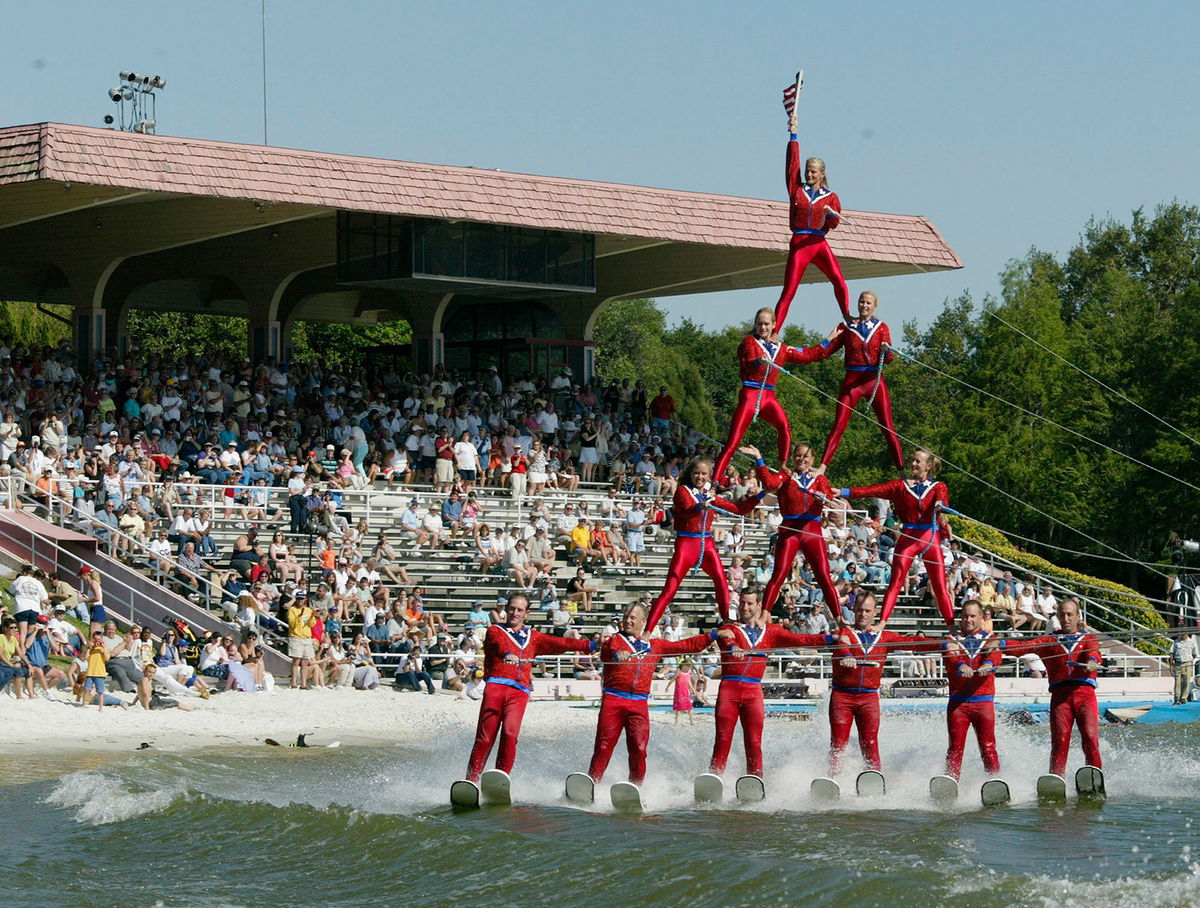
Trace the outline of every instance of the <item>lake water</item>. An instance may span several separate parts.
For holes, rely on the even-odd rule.
[[[1110,800],[1101,807],[1041,808],[1034,798],[1034,781],[1047,762],[1047,729],[1004,727],[999,734],[1000,752],[1015,801],[1008,808],[986,811],[978,807],[978,787],[983,778],[973,742],[969,744],[960,803],[946,810],[929,801],[926,788],[944,753],[944,724],[936,715],[888,715],[881,736],[889,794],[870,803],[845,795],[835,806],[817,807],[807,799],[808,782],[823,773],[827,728],[823,716],[809,722],[772,718],[767,725],[767,801],[753,808],[692,806],[691,777],[704,769],[711,746],[711,720],[673,728],[670,715],[654,718],[645,815],[634,817],[567,806],[561,798],[563,776],[586,765],[592,743],[542,720],[523,735],[513,785],[516,807],[457,814],[445,805],[448,785],[462,773],[469,737],[425,741],[410,734],[393,746],[290,749],[257,746],[0,758],[0,808],[6,829],[0,872],[7,905],[597,905],[737,905],[741,904],[1163,906],[1200,904],[1200,753],[1200,729],[1190,725],[1101,729]],[[605,782],[617,781],[624,768],[622,744]],[[742,766],[736,739],[727,789]],[[843,786],[852,789],[853,760]],[[1069,770],[1082,762],[1076,748]]]

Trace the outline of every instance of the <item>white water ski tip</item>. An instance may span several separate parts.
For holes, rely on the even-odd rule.
[[[736,796],[739,802],[746,803],[762,802],[765,798],[765,785],[760,777],[752,775],[745,775],[738,778],[735,787]]]
[[[859,797],[881,797],[886,794],[886,782],[882,773],[875,770],[867,770],[859,774],[856,781],[856,789]]]
[[[929,784],[929,790],[931,798],[938,803],[948,804],[956,801],[959,795],[959,785],[957,780],[947,774],[931,777]]]
[[[723,780],[717,775],[710,773],[704,773],[695,777],[693,786],[694,792],[694,798],[697,803],[719,803],[723,800],[724,794]]]
[[[565,792],[567,799],[575,803],[593,805],[595,796],[593,780],[586,773],[574,772],[568,775],[565,785]]]
[[[983,783],[980,793],[982,805],[986,808],[993,808],[1007,805],[1011,799],[1010,787],[1003,779],[991,779]]]
[[[1037,795],[1040,802],[1054,804],[1065,803],[1067,791],[1065,779],[1061,776],[1054,774],[1046,774],[1039,777],[1037,781]]]
[[[478,809],[480,801],[480,791],[478,786],[473,782],[466,780],[458,780],[451,785],[450,798],[452,806],[467,809]]]
[[[1106,799],[1104,773],[1100,768],[1090,765],[1086,765],[1077,770],[1075,777],[1076,794],[1079,798],[1099,801]]]
[[[813,780],[810,786],[810,795],[813,799],[823,801],[837,801],[840,797],[840,786],[834,779],[826,777],[821,777]]]
[[[610,796],[613,807],[618,811],[639,812],[643,809],[640,791],[637,785],[630,782],[617,782],[610,788]]]
[[[496,769],[483,771],[479,785],[484,802],[490,805],[499,806],[511,805],[511,780],[506,772]]]

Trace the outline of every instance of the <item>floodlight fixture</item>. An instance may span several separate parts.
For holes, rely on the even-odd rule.
[[[131,81],[135,74],[131,71],[126,70],[119,73],[119,78],[123,81]]]
[[[120,87],[110,88],[108,94],[110,98],[114,103],[120,103],[123,98],[123,92]]]

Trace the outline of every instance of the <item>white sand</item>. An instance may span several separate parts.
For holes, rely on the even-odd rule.
[[[268,737],[285,744],[294,742],[298,733],[306,733],[312,747],[337,741],[347,744],[395,744],[410,738],[447,734],[468,742],[478,715],[478,701],[458,700],[448,691],[435,695],[394,690],[387,684],[372,692],[349,689],[292,690],[283,688],[270,693],[246,694],[234,692],[216,694],[210,700],[187,699],[194,711],[171,709],[148,712],[139,707],[106,707],[101,714],[96,706],[77,707],[65,692],[56,692],[54,699],[14,700],[6,689],[0,696],[0,755],[57,753],[67,750],[134,750],[144,741],[161,750],[183,750],[215,746],[243,746],[261,744]],[[569,709],[562,703],[534,700],[528,708],[524,725],[530,729],[578,727],[587,736],[595,727],[595,712]]]

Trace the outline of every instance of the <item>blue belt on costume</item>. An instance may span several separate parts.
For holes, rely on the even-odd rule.
[[[701,532],[677,531],[677,537],[694,538],[710,538],[712,534],[709,532]]]
[[[878,372],[880,368],[876,365],[847,365],[845,370],[850,371]]]
[[[836,691],[851,693],[872,693],[879,694],[879,688],[851,688],[834,685],[831,688]]]
[[[780,516],[784,520],[799,520],[809,522],[819,521],[821,518],[819,514],[804,513],[799,514],[785,514]]]
[[[623,699],[634,701],[647,701],[650,694],[639,694],[626,691],[621,691],[605,687],[601,689],[604,695],[611,695]]]
[[[495,684],[512,687],[520,690],[528,694],[532,692],[531,688],[521,684],[514,680],[501,677],[489,677],[485,679],[487,684]]]
[[[914,524],[904,523],[901,528],[906,531],[911,530],[916,530],[920,531],[929,530],[935,530],[939,527],[936,523]]]
[[[826,231],[818,229],[792,229],[792,235],[815,235],[823,237],[826,235]]]
[[[743,380],[743,385],[748,388],[764,390],[774,390],[776,385],[770,384],[765,384],[760,382],[748,381]]]
[[[994,702],[994,695],[988,695],[964,696],[951,695],[948,700],[953,703],[993,702]]]
[[[1052,690],[1067,685],[1077,685],[1075,686],[1086,685],[1095,688],[1097,684],[1096,680],[1092,678],[1084,678],[1082,679],[1070,678],[1048,684],[1048,688]]]
[[[721,681],[734,681],[746,683],[758,684],[762,684],[762,679],[738,675],[734,675],[730,676],[722,676]]]

